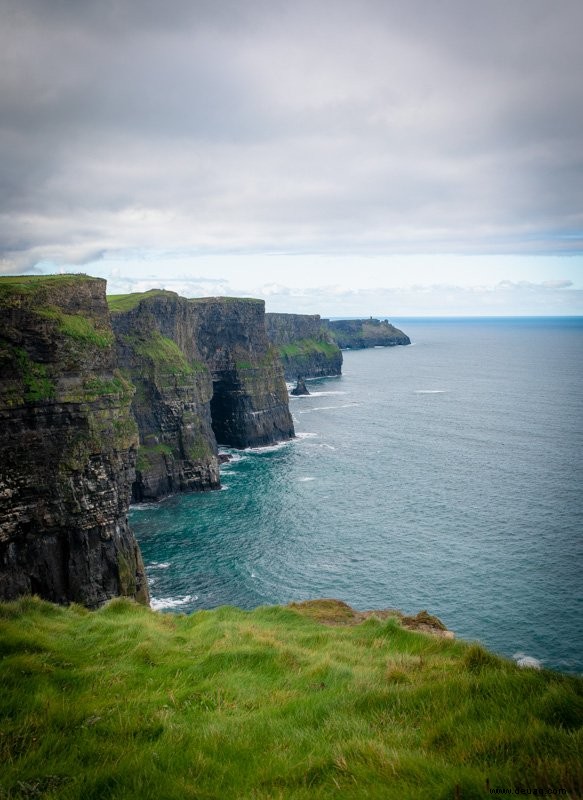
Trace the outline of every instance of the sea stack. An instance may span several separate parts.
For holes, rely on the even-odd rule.
[[[296,387],[291,390],[290,394],[294,396],[304,396],[310,394],[306,386],[305,381],[302,377],[298,376],[296,384]]]

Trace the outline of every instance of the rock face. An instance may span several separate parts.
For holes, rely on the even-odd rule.
[[[213,394],[210,405],[213,429],[219,444],[240,448],[266,445],[288,440],[294,436],[293,423],[289,409],[287,389],[277,351],[269,342],[266,333],[264,301],[244,298],[204,298],[189,301],[193,322],[193,332],[203,360],[210,370],[213,378]]]
[[[191,309],[188,301],[174,293],[157,291],[109,298],[113,326],[116,337],[119,364],[136,388],[131,410],[139,428],[139,448],[132,494],[134,502],[155,500],[178,492],[214,489],[220,486],[216,440],[211,425],[210,403],[213,393],[212,374],[203,362],[195,339]]]
[[[310,394],[307,388],[304,379],[298,375],[296,386],[291,390],[290,394],[294,396],[306,396]]]
[[[411,343],[409,337],[386,320],[375,319],[371,318],[367,319],[351,320],[327,320],[323,321],[337,345],[343,349],[358,349],[382,346],[407,345]]]
[[[131,407],[139,428],[140,441],[133,495],[134,501],[153,500],[176,492],[212,489],[220,487],[217,443],[239,448],[271,444],[290,439],[294,432],[281,365],[265,334],[264,301],[233,298],[210,298],[188,300],[170,292],[155,290],[148,293],[109,297],[120,363],[137,390]]]
[[[287,380],[295,380],[299,374],[304,377],[320,377],[341,375],[342,353],[321,320],[319,315],[309,315],[269,313],[265,315],[267,335],[269,340],[277,349],[284,368],[284,373]]]
[[[105,281],[84,276],[0,278],[0,557],[0,599],[11,599],[30,592],[57,603],[78,602],[94,608],[115,595],[127,595],[147,604],[148,593],[140,551],[128,526],[127,517],[137,444],[137,428],[129,412],[134,389],[116,367],[114,340],[105,298]]]

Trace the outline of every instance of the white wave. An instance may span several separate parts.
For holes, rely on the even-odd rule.
[[[318,437],[319,434],[312,432],[300,432],[296,434],[296,438],[301,439],[313,438]]]
[[[231,456],[230,457],[229,461],[226,461],[220,465],[221,472],[222,471],[232,466],[236,463],[240,461],[244,460],[248,458],[248,456],[238,450],[225,448],[219,448],[219,454],[227,455]]]
[[[147,564],[146,567],[148,569],[166,569],[170,567],[172,563],[168,562],[152,562],[151,564]]]
[[[308,409],[303,410],[297,412],[300,414],[310,413],[315,411],[322,410],[332,410],[345,408],[359,406],[364,405],[361,403],[352,402],[352,403],[341,404],[332,406],[315,407]]]
[[[531,656],[529,656],[523,653],[517,653],[512,656],[518,666],[522,668],[529,668],[539,670],[543,667],[541,661]]]
[[[324,396],[341,395],[345,395],[347,393],[344,391],[311,391],[309,396],[313,397]]]
[[[301,477],[296,480],[299,482],[308,482],[316,480],[316,478],[314,477]]]
[[[151,511],[159,508],[159,505],[156,501],[151,503],[138,503],[130,505],[130,511]]]
[[[443,393],[447,392],[447,390],[441,389],[428,389],[426,390],[415,390],[414,393],[417,394],[436,394]]]
[[[227,485],[223,484],[220,489],[220,491],[225,491],[229,489],[230,488],[229,485]]]
[[[179,607],[185,605],[198,599],[198,595],[186,595],[186,596],[174,598],[170,597],[166,598],[156,598],[152,597],[150,603],[152,609],[159,610]]]
[[[261,454],[276,451],[286,447],[290,445],[293,440],[287,440],[285,441],[271,445],[260,446],[244,448],[244,452],[250,453]]]

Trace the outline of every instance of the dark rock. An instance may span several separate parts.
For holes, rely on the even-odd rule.
[[[138,424],[140,439],[133,500],[154,500],[172,493],[218,488],[220,484],[217,443],[240,448],[274,443],[293,437],[294,433],[281,364],[266,338],[263,301],[233,298],[208,298],[188,300],[170,292],[156,290],[146,293],[112,298],[110,304],[118,348],[118,357],[137,389],[132,408]]]
[[[269,313],[265,315],[267,335],[270,341],[277,349],[284,368],[284,373],[287,380],[293,380],[299,374],[305,377],[323,377],[341,375],[342,352],[322,323],[319,315],[308,315]]]
[[[188,301],[172,292],[154,291],[139,295],[126,296],[121,304],[126,309],[117,311],[115,300],[111,302],[113,327],[116,335],[119,362],[137,389],[131,407],[139,429],[139,447],[133,491],[133,502],[152,501],[177,492],[200,491],[219,488],[220,482],[216,440],[211,426],[210,403],[213,392],[212,376],[197,347],[193,331],[191,310]]]
[[[209,367],[213,380],[213,394],[210,406],[213,430],[219,444],[240,448],[268,445],[291,439],[295,434],[289,409],[287,389],[277,351],[270,344],[266,335],[264,301],[246,298],[203,298],[189,301],[193,322],[193,333],[205,364]]]
[[[291,390],[290,394],[294,396],[304,396],[310,394],[306,386],[304,379],[298,376],[296,386],[295,388]]]
[[[0,278],[0,542],[0,599],[8,600],[30,592],[57,603],[78,602],[92,608],[117,595],[127,595],[147,604],[148,592],[140,551],[126,521],[137,446],[137,428],[129,412],[134,389],[116,367],[114,343],[105,297],[105,281],[84,276]]]
[[[219,453],[218,455],[219,463],[221,464],[230,462],[232,460],[232,456],[230,454],[224,453]]]
[[[322,320],[340,349],[358,349],[385,346],[407,345],[411,343],[409,337],[386,320],[370,319]]]

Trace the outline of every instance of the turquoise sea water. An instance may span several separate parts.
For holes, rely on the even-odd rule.
[[[345,352],[343,377],[309,381],[310,397],[290,398],[298,439],[281,447],[239,452],[222,471],[223,491],[171,498],[157,505],[133,508],[130,517],[147,565],[154,607],[185,612],[229,603],[243,607],[320,597],[337,597],[360,609],[395,607],[411,614],[425,608],[439,616],[459,637],[478,640],[504,655],[527,654],[554,668],[583,672],[583,602],[582,597],[583,527],[583,318],[563,319],[447,320],[392,320],[411,336],[412,346]]]

